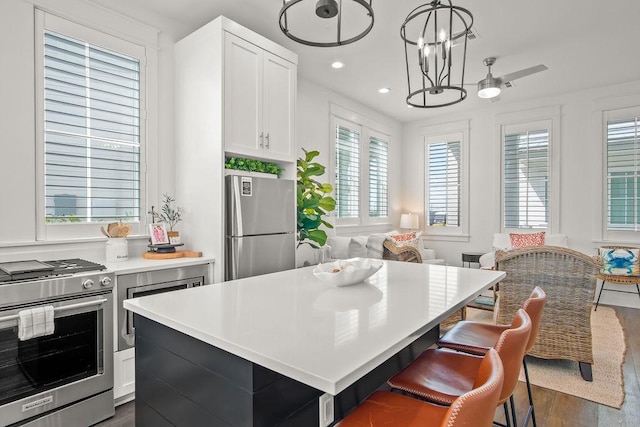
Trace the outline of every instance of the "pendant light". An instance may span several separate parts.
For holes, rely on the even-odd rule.
[[[359,40],[365,36],[371,31],[374,21],[374,15],[372,7],[372,0],[283,0],[283,5],[279,14],[279,25],[283,33],[292,40],[305,45],[319,47],[334,47],[348,44]]]
[[[467,35],[473,23],[473,16],[468,10],[458,6],[454,6],[450,0],[435,0],[418,7],[411,11],[401,27],[401,37],[404,42],[408,89],[406,101],[409,106],[421,108],[432,108],[453,105],[465,99],[468,91],[464,88],[464,74],[466,59]]]

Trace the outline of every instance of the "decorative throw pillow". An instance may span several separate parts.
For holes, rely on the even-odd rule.
[[[599,252],[602,259],[603,259],[604,265],[601,269],[601,274],[630,276],[632,275],[640,275],[639,260],[640,249],[622,249],[600,248]]]
[[[383,244],[388,236],[384,234],[372,234],[368,236],[366,245],[367,253],[367,258],[379,259],[383,259]]]
[[[359,257],[367,257],[367,240],[368,240],[367,236],[357,236],[351,238],[348,248],[349,258]]]
[[[349,245],[351,238],[344,236],[330,236],[327,240],[326,244],[331,247],[331,258],[336,259],[345,259],[349,258]]]
[[[545,243],[545,231],[537,233],[529,233],[521,234],[509,233],[511,245],[514,248],[519,248],[535,246],[543,246]]]
[[[395,244],[400,247],[405,246],[411,246],[417,248],[415,249],[420,249],[422,245],[419,244],[420,238],[415,232],[408,232],[410,233],[398,234],[389,235],[389,239]]]

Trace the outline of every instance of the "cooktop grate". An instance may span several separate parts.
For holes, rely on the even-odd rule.
[[[64,274],[66,275],[76,273],[91,271],[97,271],[107,269],[104,265],[77,258],[60,260],[46,261],[42,262],[54,268],[51,270],[29,270],[28,268],[24,271],[15,271],[10,274],[0,270],[0,283],[6,283],[18,281],[41,279],[47,277],[53,277]]]

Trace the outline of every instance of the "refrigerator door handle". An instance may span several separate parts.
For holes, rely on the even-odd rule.
[[[239,274],[240,253],[242,253],[242,246],[243,244],[242,239],[233,239],[232,247],[233,255],[231,261],[231,275],[230,279],[233,280],[239,278],[240,272]]]
[[[242,215],[242,210],[241,197],[240,193],[241,189],[240,176],[234,176],[233,194],[235,206],[235,210],[233,220],[235,222],[236,236],[243,236]]]

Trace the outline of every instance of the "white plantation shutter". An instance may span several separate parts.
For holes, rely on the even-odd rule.
[[[504,157],[503,172],[503,188],[504,228],[547,228],[549,220],[549,141],[549,129],[539,129],[514,132],[506,131],[503,140],[503,153]]]
[[[360,133],[356,131],[341,125],[336,125],[336,156],[335,185],[336,213],[338,218],[359,218],[360,191]]]
[[[369,144],[369,216],[373,218],[380,218],[388,216],[388,141],[377,137],[371,137]]]
[[[50,31],[45,31],[44,40],[45,166],[45,213],[47,222],[94,222],[119,220],[140,221],[140,63],[137,59]]]
[[[428,143],[427,161],[428,167],[428,204],[429,210],[428,225],[460,226],[461,170],[461,163],[460,140],[442,143]]]
[[[639,231],[639,220],[640,201],[638,188],[640,183],[640,164],[639,117],[627,118],[607,121],[606,138],[606,148],[607,210],[607,229],[615,230]]]

